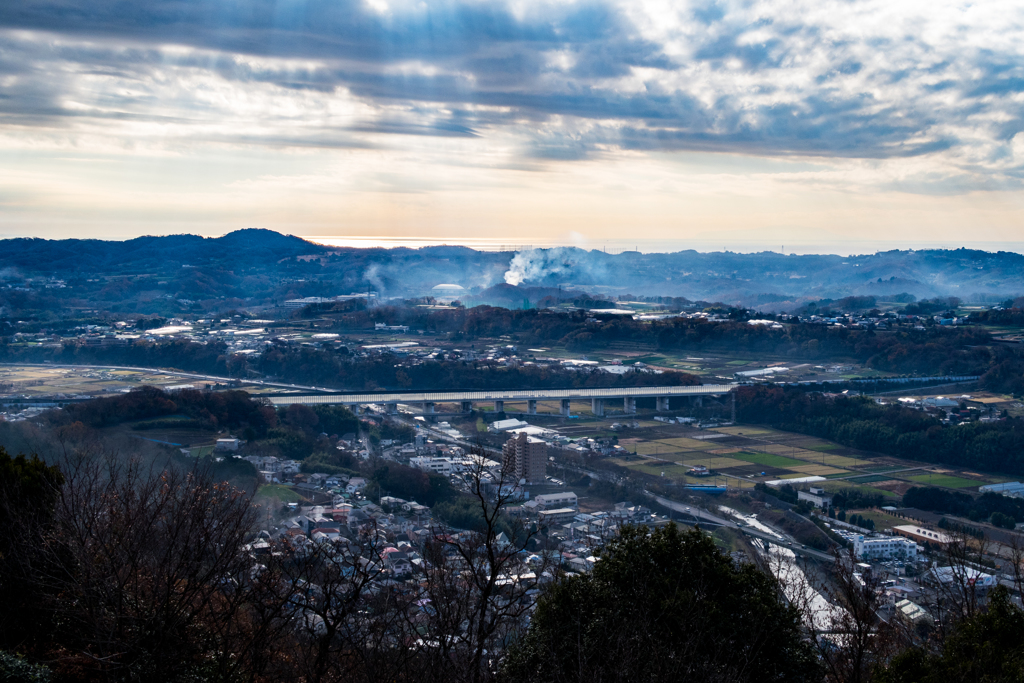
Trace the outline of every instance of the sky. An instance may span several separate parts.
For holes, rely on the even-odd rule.
[[[250,226],[344,242],[603,245],[632,243],[752,250],[768,244],[795,251],[1024,243],[1024,5],[1019,2],[760,0],[741,2],[634,0],[622,2],[319,0],[19,0],[0,3],[0,236],[125,238],[143,234],[193,233],[215,235]]]

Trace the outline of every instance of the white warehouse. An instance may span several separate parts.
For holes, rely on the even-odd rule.
[[[562,493],[543,494],[533,497],[539,506],[544,509],[563,508],[578,508],[578,496],[573,492],[564,492]]]
[[[446,476],[450,475],[461,470],[461,465],[452,458],[444,457],[435,457],[421,456],[410,458],[409,462],[411,466],[430,472]]]

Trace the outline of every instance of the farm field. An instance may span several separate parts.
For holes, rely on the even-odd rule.
[[[976,487],[989,482],[980,482],[976,479],[970,479],[948,475],[932,474],[923,474],[914,476],[907,477],[908,480],[926,485],[958,489]]]
[[[114,394],[147,385],[165,388],[192,385],[202,389],[203,382],[187,378],[168,372],[149,372],[117,369],[101,366],[57,367],[9,365],[0,367],[0,385],[6,385],[4,395],[35,397],[62,395],[67,396],[100,396]]]
[[[628,452],[627,456],[614,458],[610,461],[632,470],[689,484],[699,483],[725,485],[731,488],[750,488],[757,483],[791,479],[804,481],[809,477],[820,477],[816,484],[828,490],[857,489],[893,499],[912,486],[934,486],[967,491],[985,484],[1003,481],[1005,477],[974,472],[958,472],[925,463],[906,461],[859,451],[819,439],[757,426],[726,426],[702,430],[691,426],[654,423],[652,427],[643,427],[622,432],[620,443]],[[698,478],[687,475],[698,464],[711,470],[711,476]]]

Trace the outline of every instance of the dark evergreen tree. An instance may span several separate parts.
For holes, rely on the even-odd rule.
[[[817,681],[821,676],[812,649],[801,636],[799,612],[780,599],[776,582],[751,564],[737,566],[700,530],[683,532],[673,524],[650,533],[644,527],[628,527],[603,550],[591,574],[570,577],[555,584],[540,600],[528,633],[511,648],[502,671],[505,680],[610,682],[615,681]]]
[[[1020,639],[1024,629],[1024,610],[1014,605],[1006,588],[1000,586],[992,591],[987,609],[961,622],[945,643],[940,654],[931,654],[919,648],[907,650],[895,658],[893,662],[876,677],[878,683],[993,683],[1024,681],[1024,642]]]

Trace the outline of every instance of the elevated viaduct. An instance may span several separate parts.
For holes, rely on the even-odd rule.
[[[593,414],[604,416],[606,402],[620,402],[626,414],[636,413],[636,399],[641,398],[655,398],[657,411],[668,411],[670,398],[685,397],[699,405],[704,396],[723,396],[733,391],[738,385],[722,385],[643,387],[561,389],[500,390],[421,392],[395,392],[303,394],[272,395],[267,397],[274,405],[283,406],[294,404],[340,404],[350,406],[377,405],[386,406],[386,412],[396,413],[398,404],[417,404],[422,406],[425,414],[433,414],[437,403],[458,403],[462,412],[469,413],[475,403],[493,403],[495,412],[502,412],[506,401],[527,402],[527,414],[536,414],[537,401],[561,401],[561,415],[569,415],[570,400],[590,400]]]

